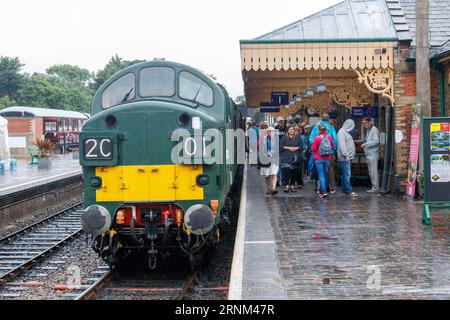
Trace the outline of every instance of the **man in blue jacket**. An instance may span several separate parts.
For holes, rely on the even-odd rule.
[[[338,146],[338,141],[336,129],[334,127],[330,122],[330,118],[328,114],[322,114],[322,120],[314,126],[309,137],[309,142],[311,146],[315,137],[319,135],[318,128],[320,124],[325,125],[327,134],[332,138],[334,145],[334,149],[332,155],[334,159]],[[330,192],[332,194],[334,194],[336,189],[335,183],[334,160],[333,160],[330,164],[328,171],[328,177]]]

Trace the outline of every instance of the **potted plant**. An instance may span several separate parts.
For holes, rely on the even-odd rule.
[[[36,138],[33,144],[37,147],[39,151],[38,154],[38,168],[41,169],[49,169],[51,164],[51,155],[54,149],[54,145],[50,140],[42,138]]]

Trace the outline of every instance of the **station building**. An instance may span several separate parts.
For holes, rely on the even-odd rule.
[[[279,112],[270,113],[270,118],[298,114],[302,116],[302,121],[317,122],[317,117],[326,112],[336,119],[339,127],[345,119],[351,117],[355,107],[370,106],[368,115],[373,117],[381,133],[381,144],[380,157],[393,159],[393,167],[385,169],[399,176],[407,173],[413,106],[416,102],[416,87],[415,54],[416,50],[415,29],[416,23],[415,0],[346,0],[329,8],[251,40],[240,40],[241,64],[247,107],[259,108],[262,103],[271,101],[272,92],[289,92],[289,104],[281,107]],[[431,90],[432,116],[449,116],[450,110],[450,0],[430,0],[429,9]],[[403,140],[398,143],[393,142],[395,129],[403,134]],[[363,136],[360,119],[356,118],[357,127]]]
[[[29,157],[29,149],[36,138],[45,138],[51,140],[57,149],[62,149],[69,146],[78,144],[78,137],[83,123],[87,120],[88,116],[80,112],[54,109],[18,106],[5,108],[0,111],[0,115],[8,120],[9,144],[11,151],[11,157],[18,159],[24,159]]]

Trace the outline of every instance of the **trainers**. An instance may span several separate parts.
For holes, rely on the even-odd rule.
[[[335,189],[331,189],[330,192],[331,194],[335,194],[336,192],[336,190]]]
[[[324,198],[328,196],[328,194],[326,193],[322,193],[324,194],[319,194],[320,199],[321,198]]]
[[[357,196],[359,195],[354,192],[350,192],[348,193],[344,193],[347,195],[353,197],[359,197]]]
[[[367,193],[379,193],[380,192],[379,188],[374,188],[367,190]]]

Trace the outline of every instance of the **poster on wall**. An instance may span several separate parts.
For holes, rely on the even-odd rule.
[[[407,195],[410,197],[414,197],[416,189],[416,185],[417,171],[419,156],[420,137],[421,129],[420,131],[421,115],[421,105],[415,105],[413,109],[413,118],[411,128],[411,135],[410,152],[408,164],[408,176]]]
[[[449,123],[432,123],[430,129],[430,136],[431,142],[430,147],[431,145],[431,151],[435,152],[438,151],[450,151],[450,127]]]
[[[437,183],[450,182],[450,155],[446,154],[445,155],[439,154],[435,154],[431,155],[431,172],[430,176],[431,180],[433,183]]]

